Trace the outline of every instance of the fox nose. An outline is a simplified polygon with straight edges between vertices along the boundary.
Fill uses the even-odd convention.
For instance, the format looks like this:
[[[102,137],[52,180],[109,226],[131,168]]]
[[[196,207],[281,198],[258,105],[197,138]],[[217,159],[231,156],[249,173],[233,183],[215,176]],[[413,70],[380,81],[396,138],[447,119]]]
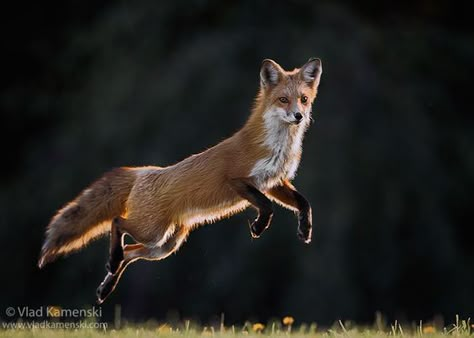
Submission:
[[[298,122],[302,120],[301,119],[303,118],[303,115],[299,112],[295,112],[294,115],[294,117]]]

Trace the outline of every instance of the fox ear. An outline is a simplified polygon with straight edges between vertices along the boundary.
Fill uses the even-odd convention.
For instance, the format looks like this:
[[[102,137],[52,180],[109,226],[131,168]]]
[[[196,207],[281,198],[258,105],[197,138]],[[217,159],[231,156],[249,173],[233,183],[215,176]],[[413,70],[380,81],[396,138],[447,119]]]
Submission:
[[[319,85],[320,79],[322,72],[322,63],[320,59],[316,58],[310,58],[306,64],[301,67],[300,72],[301,78],[307,83],[311,86],[315,86],[316,87]]]
[[[282,68],[274,61],[270,59],[263,60],[260,72],[261,87],[268,87],[275,86],[281,80],[282,76]]]

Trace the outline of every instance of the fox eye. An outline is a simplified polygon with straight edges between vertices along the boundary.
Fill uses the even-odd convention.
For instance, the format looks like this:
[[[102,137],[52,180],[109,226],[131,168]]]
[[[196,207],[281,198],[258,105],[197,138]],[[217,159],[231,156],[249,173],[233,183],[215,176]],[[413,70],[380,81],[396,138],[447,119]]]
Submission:
[[[301,101],[303,104],[307,103],[308,97],[306,95],[302,95],[301,97]]]
[[[289,102],[288,98],[284,97],[279,97],[279,101],[283,103],[289,103]]]

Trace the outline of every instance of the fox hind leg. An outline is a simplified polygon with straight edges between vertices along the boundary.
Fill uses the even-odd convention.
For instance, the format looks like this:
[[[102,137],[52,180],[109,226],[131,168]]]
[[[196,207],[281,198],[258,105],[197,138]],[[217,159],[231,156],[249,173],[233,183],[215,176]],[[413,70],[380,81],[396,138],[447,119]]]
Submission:
[[[112,222],[111,228],[110,245],[110,249],[109,260],[105,267],[107,271],[113,274],[117,271],[121,262],[124,258],[124,254],[123,245],[124,234],[120,228],[120,224],[125,221],[122,217],[116,217]]]
[[[150,249],[142,244],[138,243],[138,244],[125,245],[124,252],[124,259],[118,263],[117,268],[114,273],[109,271],[97,289],[96,293],[97,299],[97,304],[102,304],[108,296],[112,293],[116,286],[122,274],[128,265],[139,258],[132,259],[128,257],[127,253],[134,252],[134,255],[140,256],[141,255],[147,255]]]
[[[141,232],[136,230],[136,221],[131,221],[120,216],[113,219],[111,226],[110,245],[109,259],[106,265],[106,270],[112,274],[115,274],[121,263],[124,259],[124,238],[126,234],[131,236],[137,243],[142,243],[150,247],[154,246],[156,241],[155,236],[143,236],[137,237]],[[167,229],[157,228],[164,233],[161,237],[164,237]]]
[[[100,304],[112,293],[126,268],[130,264],[139,259],[152,260],[160,260],[169,256],[179,248],[187,236],[189,230],[182,226],[175,231],[175,233],[161,246],[149,247],[139,243],[124,246],[124,259],[119,264],[115,273],[108,272],[108,273],[103,281],[99,286],[96,293],[97,297],[97,302]]]

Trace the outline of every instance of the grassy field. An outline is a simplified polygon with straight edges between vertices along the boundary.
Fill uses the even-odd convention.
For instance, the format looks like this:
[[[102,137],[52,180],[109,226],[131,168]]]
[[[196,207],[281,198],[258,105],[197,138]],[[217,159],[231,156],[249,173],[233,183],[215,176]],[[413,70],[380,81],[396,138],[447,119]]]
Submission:
[[[354,327],[349,323],[336,322],[331,329],[319,329],[315,324],[307,325],[293,326],[293,318],[285,317],[281,323],[274,323],[267,325],[260,323],[247,323],[242,327],[228,327],[221,325],[217,327],[197,327],[186,323],[173,327],[167,324],[147,323],[141,325],[129,326],[118,330],[111,327],[96,329],[88,328],[71,329],[32,328],[24,327],[24,323],[15,329],[9,328],[0,330],[0,337],[18,338],[23,337],[43,337],[47,338],[72,337],[89,337],[93,338],[104,337],[144,337],[183,338],[211,337],[222,338],[265,338],[269,337],[278,338],[343,337],[450,337],[465,337],[474,336],[474,326],[469,320],[461,320],[457,317],[455,323],[446,327],[441,327],[435,324],[427,324],[421,323],[403,326],[398,323],[387,325],[378,322],[372,327]],[[90,323],[96,326],[100,323]]]

